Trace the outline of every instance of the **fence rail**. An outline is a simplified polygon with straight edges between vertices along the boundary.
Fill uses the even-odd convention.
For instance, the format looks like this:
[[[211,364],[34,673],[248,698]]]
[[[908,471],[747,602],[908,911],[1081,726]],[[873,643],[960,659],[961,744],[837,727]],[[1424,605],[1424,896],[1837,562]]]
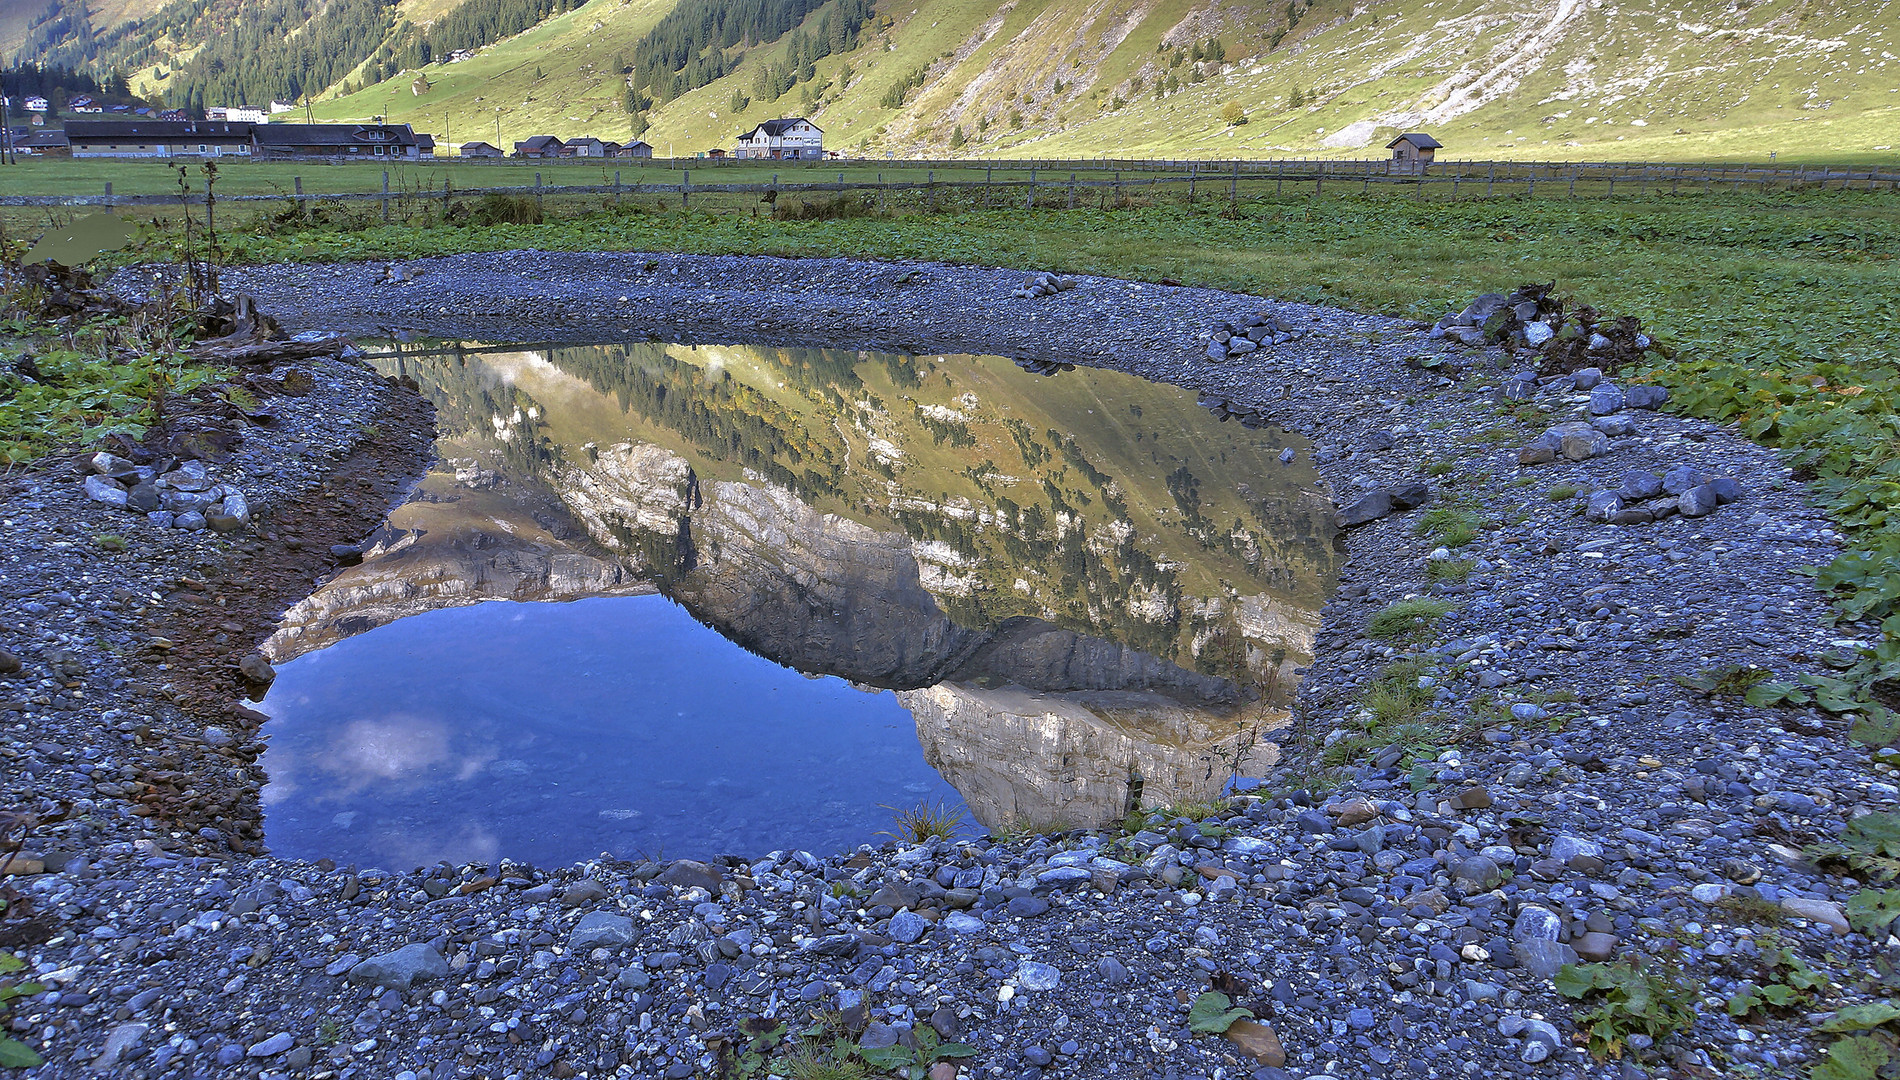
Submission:
[[[729,168],[724,162],[682,170],[680,183],[621,183],[617,171],[611,184],[542,184],[525,184],[456,188],[446,182],[419,189],[390,189],[386,172],[381,191],[304,192],[299,176],[294,193],[217,195],[213,203],[380,202],[387,218],[389,206],[495,195],[536,197],[661,195],[676,196],[687,206],[694,194],[767,194],[937,192],[1027,193],[1025,205],[1035,205],[1040,193],[1064,191],[1070,206],[1077,191],[1108,190],[1121,194],[1184,186],[1190,201],[1200,194],[1237,198],[1243,179],[1256,192],[1261,181],[1274,181],[1276,193],[1310,183],[1316,193],[1342,185],[1409,187],[1422,199],[1427,190],[1447,186],[1454,197],[1483,185],[1482,194],[1494,194],[1500,185],[1535,193],[1537,184],[1557,184],[1573,195],[1577,183],[1635,186],[1637,193],[1756,189],[1767,190],[1780,186],[1832,186],[1842,190],[1900,191],[1900,171],[1601,163],[1441,162],[1416,170],[1380,161],[1066,162],[1036,164],[1010,163],[1000,178],[996,166],[967,162],[903,162],[904,173],[926,172],[925,179],[848,179],[843,171],[832,181],[716,182],[693,182],[692,172]],[[0,195],[0,207],[157,207],[207,204],[207,194],[113,194],[109,183],[100,195]],[[986,171],[983,179],[935,179],[936,167],[955,172]],[[814,167],[782,163],[801,172]]]

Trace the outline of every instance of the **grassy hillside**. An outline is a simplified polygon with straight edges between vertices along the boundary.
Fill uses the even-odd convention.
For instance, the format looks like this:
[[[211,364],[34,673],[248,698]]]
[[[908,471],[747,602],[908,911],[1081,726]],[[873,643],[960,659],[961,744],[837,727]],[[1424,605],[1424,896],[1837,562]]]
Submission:
[[[359,120],[382,114],[394,122],[412,123],[450,146],[478,139],[510,149],[513,142],[535,134],[588,135],[624,142],[630,135],[632,118],[622,106],[624,80],[612,66],[613,58],[628,52],[673,6],[673,0],[597,0],[550,20],[455,64],[434,63],[419,72],[407,71],[352,95],[326,95],[313,108],[318,120]]]

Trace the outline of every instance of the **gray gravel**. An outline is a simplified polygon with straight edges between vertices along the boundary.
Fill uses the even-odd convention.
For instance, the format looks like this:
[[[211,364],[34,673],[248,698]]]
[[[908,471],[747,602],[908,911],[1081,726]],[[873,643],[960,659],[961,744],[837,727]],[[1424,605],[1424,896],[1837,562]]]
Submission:
[[[129,665],[144,594],[244,535],[134,533],[138,559],[105,560],[83,542],[119,512],[84,499],[76,477],[17,482],[7,495],[0,645],[25,665],[0,683],[10,704],[7,765],[39,797],[83,797],[84,816],[31,837],[49,872],[15,879],[55,936],[19,950],[53,991],[19,1004],[12,1027],[53,1062],[35,1075],[228,1076],[712,1076],[711,1043],[747,1016],[862,1007],[867,1045],[896,1041],[924,1023],[975,1046],[967,1077],[1625,1076],[1636,1063],[1590,1061],[1547,973],[1569,958],[1669,953],[1699,984],[1696,1027],[1631,1055],[1677,1075],[1797,1075],[1817,1056],[1816,1015],[1864,999],[1877,943],[1829,925],[1855,884],[1816,872],[1798,850],[1865,810],[1894,810],[1900,788],[1827,717],[1700,696],[1673,681],[1723,663],[1753,663],[1790,676],[1867,628],[1834,627],[1800,567],[1828,561],[1841,542],[1771,454],[1712,424],[1643,411],[1597,456],[1520,466],[1519,451],[1549,426],[1591,417],[1589,391],[1526,379],[1500,404],[1509,357],[1431,341],[1409,324],[1222,293],[1078,277],[1075,289],[1013,300],[1025,273],[930,265],[517,252],[417,262],[413,284],[378,287],[382,266],[256,268],[227,275],[294,327],[428,332],[500,340],[645,336],[979,352],[1109,366],[1181,384],[1307,433],[1340,502],[1429,482],[1430,498],[1347,532],[1351,562],[1326,619],[1281,766],[1266,792],[1205,823],[1156,816],[1140,834],[865,849],[827,860],[796,852],[744,852],[714,866],[598,862],[569,867],[366,868],[235,857],[208,838],[151,829],[114,790],[136,745],[197,737]],[[1413,650],[1365,637],[1373,614],[1413,594],[1457,605],[1418,646],[1437,708],[1469,735],[1410,757],[1372,748],[1323,784],[1317,757],[1363,727],[1359,701],[1371,678]],[[381,384],[339,363],[322,370],[324,412],[287,416],[232,476],[265,505],[315,481]],[[1641,491],[1679,465],[1734,481],[1737,497],[1706,515],[1618,525],[1585,517],[1591,491]],[[1284,1070],[1241,1058],[1233,1044],[1188,1031],[1185,1002],[1226,971],[1288,1049]],[[1723,1003],[1757,969],[1775,908],[1774,935],[1837,985],[1814,1001],[1738,1025]],[[1302,336],[1221,365],[1204,359],[1212,330],[1265,308]],[[1471,544],[1441,552],[1416,526],[1445,505],[1466,507],[1482,524]],[[1465,580],[1428,567],[1468,558]]]

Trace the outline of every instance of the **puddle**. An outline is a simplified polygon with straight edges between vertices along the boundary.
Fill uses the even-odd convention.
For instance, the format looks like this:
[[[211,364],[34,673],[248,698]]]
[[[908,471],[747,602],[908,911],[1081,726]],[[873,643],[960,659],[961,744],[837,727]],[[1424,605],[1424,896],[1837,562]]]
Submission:
[[[998,357],[913,357],[830,350],[649,344],[578,346],[418,342],[376,349],[379,370],[414,377],[437,408],[441,460],[353,566],[291,610],[266,650],[281,672],[267,699],[266,841],[277,854],[401,866],[507,858],[554,863],[589,857],[757,855],[777,847],[838,850],[893,828],[891,808],[937,801],[964,809],[974,826],[1087,827],[1120,819],[1130,807],[1204,800],[1273,763],[1266,734],[1279,725],[1335,572],[1329,505],[1304,460],[1280,460],[1295,437],[1218,422],[1181,389],[1087,368],[1039,378]]]

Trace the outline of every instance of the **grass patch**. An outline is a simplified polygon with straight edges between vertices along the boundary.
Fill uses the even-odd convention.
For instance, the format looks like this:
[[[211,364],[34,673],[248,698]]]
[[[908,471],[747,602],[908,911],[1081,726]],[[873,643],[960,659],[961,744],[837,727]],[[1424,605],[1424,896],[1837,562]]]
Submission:
[[[1366,635],[1376,640],[1395,641],[1422,641],[1436,625],[1439,620],[1456,607],[1449,602],[1434,598],[1417,597],[1394,602],[1378,613],[1367,624]]]
[[[1072,831],[1076,827],[1072,822],[1059,818],[1051,821],[1041,822],[1018,817],[1003,823],[989,830],[990,838],[1000,844],[1013,844],[1038,836],[1054,836]]]
[[[1407,746],[1409,755],[1435,745],[1442,737],[1441,728],[1425,719],[1434,699],[1432,689],[1419,686],[1419,681],[1430,669],[1425,662],[1414,658],[1389,664],[1370,684],[1360,699],[1361,708],[1356,720],[1357,728],[1325,748],[1320,761],[1324,767],[1337,767],[1352,763],[1375,751],[1394,745]]]
[[[1760,926],[1779,926],[1787,922],[1787,914],[1778,904],[1756,895],[1728,894],[1718,900],[1715,907],[1734,920]]]
[[[1444,546],[1454,548],[1467,545],[1476,539],[1485,524],[1483,517],[1469,510],[1447,506],[1431,509],[1421,516],[1415,528],[1417,535],[1435,540]]]
[[[1566,501],[1575,498],[1579,493],[1580,487],[1570,484],[1561,484],[1553,487],[1547,491],[1546,496],[1547,500],[1554,503]]]
[[[1432,560],[1427,563],[1428,577],[1435,582],[1464,583],[1475,567],[1475,559],[1457,559],[1455,560]]]
[[[1225,813],[1228,807],[1227,802],[1220,800],[1191,802],[1162,807],[1159,812],[1171,820],[1178,817],[1197,822]]]

